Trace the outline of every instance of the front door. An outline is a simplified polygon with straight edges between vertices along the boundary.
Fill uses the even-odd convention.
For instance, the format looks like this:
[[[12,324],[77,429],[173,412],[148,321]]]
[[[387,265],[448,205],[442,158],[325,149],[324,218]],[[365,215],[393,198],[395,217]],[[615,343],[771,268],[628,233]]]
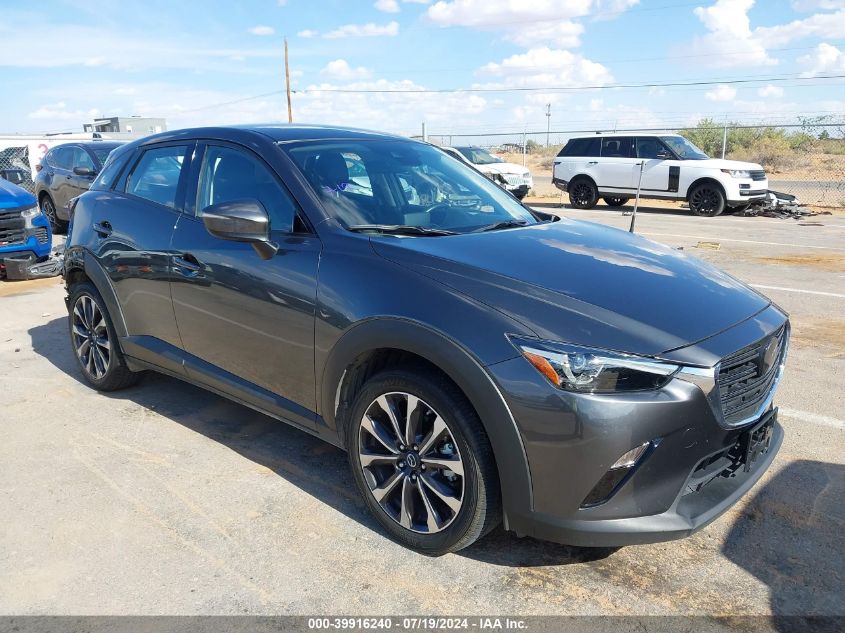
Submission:
[[[274,171],[257,155],[241,146],[208,144],[197,170],[196,213],[181,216],[173,237],[174,260],[173,303],[183,347],[194,359],[186,366],[189,375],[220,390],[241,397],[248,393],[251,401],[302,426],[315,427],[314,327],[320,240],[297,220],[300,210]],[[280,248],[270,260],[262,260],[250,244],[220,239],[209,234],[202,221],[202,210],[212,205],[240,199],[257,199],[269,214],[272,239]]]
[[[638,162],[643,161],[642,183],[641,188],[643,195],[678,197],[680,163],[658,138],[652,137],[638,137],[635,142]],[[639,167],[637,167],[634,174],[635,182],[639,179]]]

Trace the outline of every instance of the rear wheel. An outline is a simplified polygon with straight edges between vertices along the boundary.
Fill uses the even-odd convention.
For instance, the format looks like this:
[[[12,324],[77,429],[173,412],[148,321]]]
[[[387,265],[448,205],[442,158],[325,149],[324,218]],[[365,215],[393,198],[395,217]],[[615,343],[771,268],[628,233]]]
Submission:
[[[390,535],[405,546],[427,555],[440,555],[467,547],[499,523],[501,509],[497,474],[491,447],[477,414],[457,387],[444,376],[429,368],[416,368],[411,370],[395,369],[379,373],[368,380],[355,398],[347,428],[347,448],[355,482],[371,512]]]
[[[570,204],[573,207],[583,209],[590,209],[596,206],[599,196],[596,185],[588,178],[581,177],[571,181],[568,187],[569,192]]]
[[[614,197],[606,196],[602,198],[607,206],[614,207],[620,207],[625,205],[631,198],[625,197]]]
[[[68,223],[58,218],[55,204],[50,196],[45,194],[41,200],[41,212],[48,218],[53,234],[61,234],[66,232],[68,227]]]
[[[690,193],[689,200],[689,204],[691,212],[697,216],[710,217],[717,216],[723,212],[725,208],[725,196],[721,189],[717,184],[709,182],[704,182],[695,186]]]
[[[139,375],[129,370],[119,346],[113,326],[102,299],[95,287],[88,281],[71,286],[69,295],[69,328],[72,347],[78,364],[87,383],[94,388],[101,391],[114,391],[130,386],[138,381]]]

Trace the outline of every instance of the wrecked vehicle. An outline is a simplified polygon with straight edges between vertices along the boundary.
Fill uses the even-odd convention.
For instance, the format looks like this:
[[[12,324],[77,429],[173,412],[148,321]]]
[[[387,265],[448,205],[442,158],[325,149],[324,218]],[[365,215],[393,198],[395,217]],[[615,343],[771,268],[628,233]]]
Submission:
[[[52,236],[49,221],[42,213],[38,207],[35,196],[24,189],[4,179],[0,179],[0,276],[16,279],[27,278],[26,269],[48,258],[51,251]]]

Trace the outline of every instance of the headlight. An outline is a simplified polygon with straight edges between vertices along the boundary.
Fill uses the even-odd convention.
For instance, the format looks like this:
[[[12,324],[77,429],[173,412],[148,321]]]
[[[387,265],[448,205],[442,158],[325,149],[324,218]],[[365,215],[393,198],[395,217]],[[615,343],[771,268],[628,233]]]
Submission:
[[[41,213],[40,209],[36,206],[32,206],[21,211],[21,216],[25,222],[25,228],[30,229],[33,227],[32,220],[40,215]]]
[[[722,169],[721,171],[730,175],[735,178],[747,178],[745,179],[751,178],[751,172],[748,170],[738,170]]]
[[[658,389],[665,385],[681,366],[648,358],[591,348],[586,348],[563,343],[555,343],[513,338],[512,342],[533,367],[556,387],[569,391],[587,393],[615,393]]]

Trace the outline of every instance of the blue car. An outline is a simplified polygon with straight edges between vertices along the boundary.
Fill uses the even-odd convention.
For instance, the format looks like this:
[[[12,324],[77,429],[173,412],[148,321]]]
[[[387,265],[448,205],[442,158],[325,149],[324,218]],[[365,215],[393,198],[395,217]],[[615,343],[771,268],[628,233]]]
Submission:
[[[0,265],[7,259],[31,259],[34,263],[49,256],[51,249],[52,235],[48,219],[39,210],[35,196],[24,189],[0,178]]]

